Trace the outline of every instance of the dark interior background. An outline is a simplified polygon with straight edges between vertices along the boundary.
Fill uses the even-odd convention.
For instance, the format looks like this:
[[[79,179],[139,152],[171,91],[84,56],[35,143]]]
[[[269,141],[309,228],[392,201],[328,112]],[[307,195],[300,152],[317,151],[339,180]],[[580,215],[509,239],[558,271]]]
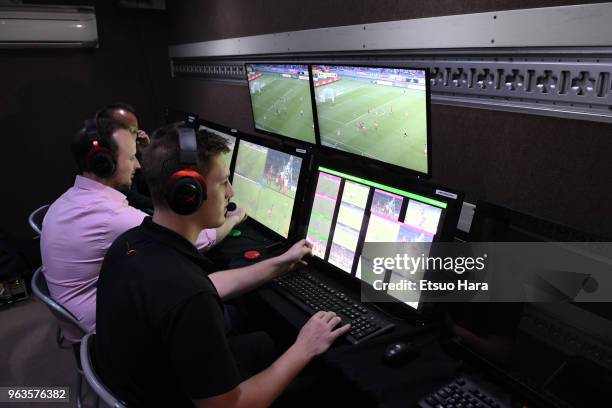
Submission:
[[[0,171],[2,175],[2,209],[0,213],[0,231],[24,239],[34,236],[27,223],[27,217],[32,210],[55,199],[73,184],[76,171],[70,152],[70,140],[84,119],[91,117],[97,109],[108,103],[122,101],[132,104],[137,111],[141,127],[149,132],[161,124],[164,107],[168,105],[170,82],[166,12],[118,9],[112,1],[95,1],[100,47],[96,49],[46,49],[0,50],[1,83],[0,102],[0,127],[2,134],[0,141]],[[69,1],[39,1],[34,3],[65,4]],[[87,4],[87,1],[73,1],[77,4]]]
[[[374,1],[362,0],[313,1],[304,3],[276,0],[247,2],[238,0],[167,1],[167,12],[117,9],[114,1],[38,1],[34,3],[96,4],[101,46],[97,49],[53,50],[0,50],[0,65],[3,71],[0,104],[2,195],[0,230],[22,238],[30,238],[32,234],[27,224],[27,215],[40,205],[51,202],[73,183],[75,169],[69,151],[69,143],[81,120],[88,117],[99,107],[112,101],[125,101],[135,106],[143,129],[150,131],[162,124],[164,107],[168,106],[196,113],[208,120],[249,132],[253,132],[247,87],[211,81],[170,79],[167,45],[320,27],[498,10],[576,4],[576,0],[421,0],[409,1],[387,0]],[[612,169],[612,126],[607,124],[483,110],[432,105],[433,181],[465,192],[468,201],[483,199],[599,234],[612,235],[612,219],[609,209],[612,193],[608,179]]]
[[[433,182],[464,191],[469,202],[482,199],[596,234],[612,236],[612,218],[609,204],[612,200],[609,177],[612,173],[612,126],[608,124],[488,110],[432,105]],[[299,3],[277,0],[262,2],[244,2],[237,0],[210,0],[206,2],[189,1],[173,2],[169,8],[170,27],[169,40],[175,44],[313,28],[446,15],[524,8],[579,4],[574,0],[508,0],[490,1],[480,0],[458,1],[454,0],[378,1],[359,0],[317,1]],[[175,108],[193,112],[209,120],[250,133],[254,133],[247,87],[211,81],[177,79],[172,80],[171,103]]]

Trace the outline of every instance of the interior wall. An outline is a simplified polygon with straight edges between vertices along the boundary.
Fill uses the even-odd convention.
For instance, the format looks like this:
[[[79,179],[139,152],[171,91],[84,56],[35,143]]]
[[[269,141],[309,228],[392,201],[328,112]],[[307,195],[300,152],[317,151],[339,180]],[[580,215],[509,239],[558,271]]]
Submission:
[[[2,174],[2,210],[0,214],[0,230],[21,238],[28,238],[33,235],[27,223],[27,217],[32,210],[54,200],[73,184],[76,171],[70,152],[70,141],[84,119],[91,117],[97,109],[109,103],[123,101],[132,104],[138,113],[141,128],[151,131],[162,123],[164,109],[169,103],[170,75],[168,57],[167,19],[164,12],[143,10],[119,10],[110,2],[96,1],[96,10],[100,47],[96,49],[48,49],[0,50],[0,66],[2,70],[0,100],[0,127],[2,134],[0,141],[0,170]]]
[[[608,178],[612,170],[612,126],[608,124],[488,110],[432,105],[433,182],[464,191],[468,201],[485,200],[589,232],[612,236],[612,219],[607,203],[612,202],[612,192]],[[417,1],[405,2],[384,0],[375,3],[364,0],[327,2],[319,1],[290,6],[281,1],[243,3],[233,0],[224,1],[212,0],[205,3],[184,1],[170,9],[170,39],[172,43],[192,42],[310,28],[465,13],[535,7],[569,5],[576,1]],[[196,113],[205,119],[254,134],[247,87],[211,81],[173,79],[172,84],[172,107]]]
[[[316,0],[301,2],[277,0],[255,1],[231,0],[181,0],[168,3],[170,21],[170,44],[177,44],[308,29],[408,19],[527,8],[559,6],[590,3],[599,3],[604,1],[552,0],[378,0]]]

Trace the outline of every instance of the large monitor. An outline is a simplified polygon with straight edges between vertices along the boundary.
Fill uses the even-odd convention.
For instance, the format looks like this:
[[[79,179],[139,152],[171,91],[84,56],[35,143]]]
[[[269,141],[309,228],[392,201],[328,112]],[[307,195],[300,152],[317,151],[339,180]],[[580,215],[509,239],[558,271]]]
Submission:
[[[326,65],[311,65],[316,105],[316,113],[322,145],[410,170],[424,176],[430,176],[430,161],[431,155],[429,121],[429,87],[428,70],[419,69]]]
[[[286,238],[288,238],[302,164],[302,158],[294,155],[253,143],[242,139],[238,145],[238,149],[232,182],[235,195],[233,199],[238,206],[246,209],[249,216],[276,233]]]
[[[451,193],[436,190],[439,196],[397,188],[324,167],[319,167],[309,223],[307,229],[307,240],[313,244],[313,255],[360,280],[361,278],[359,261],[364,242],[431,242],[439,240],[452,217],[446,217],[449,199],[461,199]],[[404,302],[414,308],[418,308],[418,302]],[[396,293],[387,293],[394,297],[400,299],[400,295]],[[400,277],[390,276],[391,281]]]
[[[257,130],[291,138],[313,144],[316,144],[311,97],[308,65],[268,64],[246,64],[251,103],[255,126]]]
[[[209,132],[219,136],[226,140],[231,151],[223,155],[223,158],[228,168],[230,167],[236,143],[236,137],[221,131],[203,125],[199,125],[199,130],[205,130]]]

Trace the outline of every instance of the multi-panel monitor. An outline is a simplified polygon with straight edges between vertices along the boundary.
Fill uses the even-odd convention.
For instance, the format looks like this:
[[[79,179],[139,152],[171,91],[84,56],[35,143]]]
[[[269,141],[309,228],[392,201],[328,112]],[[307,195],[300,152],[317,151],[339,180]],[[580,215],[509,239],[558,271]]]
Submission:
[[[311,65],[317,121],[322,145],[404,168],[423,175],[430,175],[429,122],[429,89],[428,74],[425,69],[416,69],[352,66],[324,65]]]
[[[316,144],[310,87],[309,70],[307,65],[272,64],[246,64],[246,68],[252,109],[255,125],[255,129],[279,135],[314,144]]]
[[[239,141],[232,182],[234,193],[233,201],[240,207],[245,208],[249,216],[281,236],[288,238],[301,169],[303,161],[301,157],[250,142],[243,139]]]
[[[307,238],[313,245],[313,255],[358,278],[362,278],[359,265],[362,246],[364,242],[432,242],[438,239],[444,225],[448,206],[448,194],[439,198],[389,186],[324,167],[319,167],[311,213],[307,229]],[[392,272],[389,278],[391,282],[403,278]],[[387,293],[402,301],[402,293]],[[404,302],[414,308],[418,308],[418,302],[409,302]]]

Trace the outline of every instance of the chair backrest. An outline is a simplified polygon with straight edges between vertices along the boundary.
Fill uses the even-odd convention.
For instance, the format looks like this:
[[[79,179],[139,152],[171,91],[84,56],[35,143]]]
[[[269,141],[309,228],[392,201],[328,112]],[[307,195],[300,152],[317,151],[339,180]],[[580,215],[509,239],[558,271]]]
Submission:
[[[42,272],[42,266],[35,271],[32,280],[32,291],[50,310],[55,317],[59,320],[67,323],[74,327],[84,335],[88,333],[88,330],[80,323],[76,317],[61,305],[51,298],[50,294],[44,274]]]
[[[93,345],[95,337],[94,332],[89,334],[85,335],[81,341],[80,355],[81,363],[86,380],[94,391],[105,403],[114,408],[126,408],[126,404],[115,397],[112,393],[104,384],[96,372],[93,363]]]
[[[45,215],[50,205],[46,204],[35,210],[29,215],[28,220],[29,224],[34,231],[40,236],[42,229],[42,223]]]

